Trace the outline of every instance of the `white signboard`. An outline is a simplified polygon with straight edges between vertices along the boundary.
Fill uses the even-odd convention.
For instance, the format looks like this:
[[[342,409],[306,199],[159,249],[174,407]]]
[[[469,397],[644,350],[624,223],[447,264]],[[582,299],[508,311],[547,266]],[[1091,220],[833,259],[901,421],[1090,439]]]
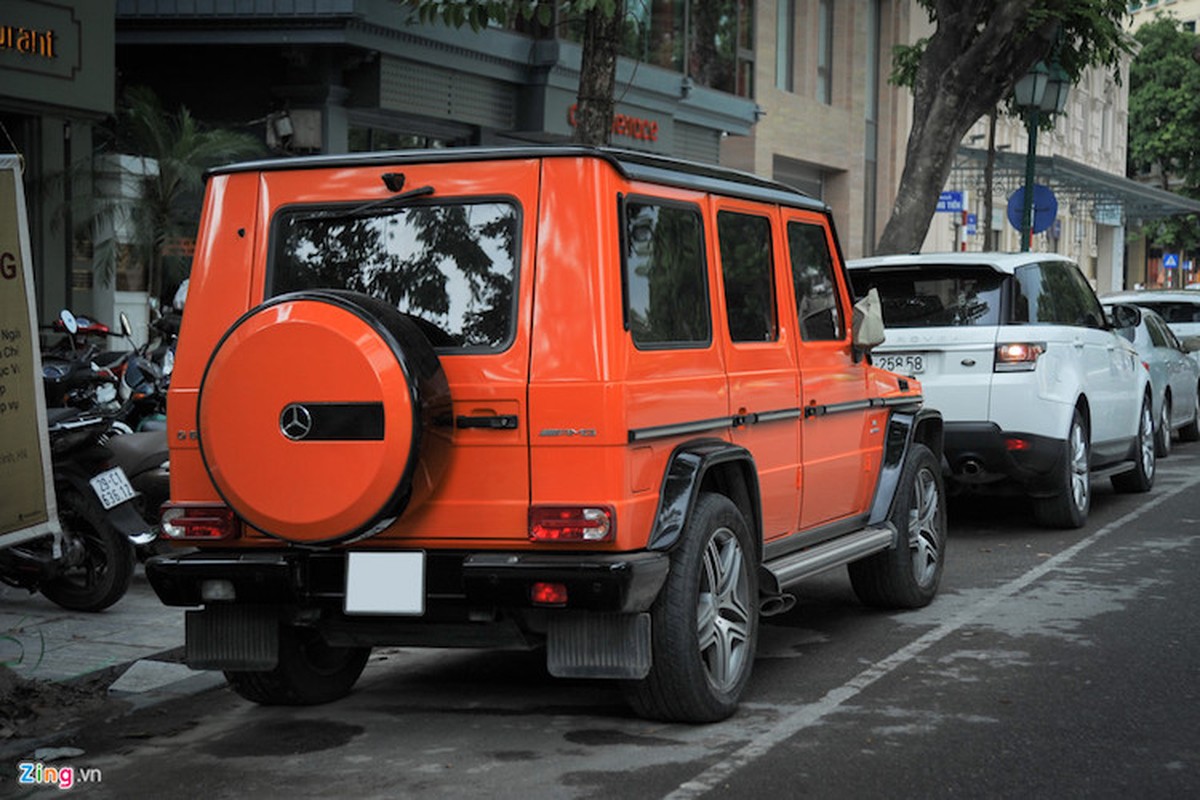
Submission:
[[[26,207],[18,157],[0,154],[0,547],[10,546],[41,535],[59,533],[43,392]]]

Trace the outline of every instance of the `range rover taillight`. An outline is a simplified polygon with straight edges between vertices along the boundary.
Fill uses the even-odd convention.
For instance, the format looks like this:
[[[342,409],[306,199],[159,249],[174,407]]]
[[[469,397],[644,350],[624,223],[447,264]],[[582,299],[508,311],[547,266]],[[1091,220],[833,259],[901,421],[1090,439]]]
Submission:
[[[994,366],[994,372],[1007,372],[1030,371],[1035,370],[1037,359],[1047,350],[1044,342],[1015,342],[998,344],[996,348]]]
[[[611,508],[603,506],[534,506],[529,511],[529,536],[533,542],[592,542],[611,541],[615,535],[615,516]]]
[[[161,529],[164,536],[173,541],[211,542],[238,538],[240,527],[232,509],[220,504],[177,504],[168,502],[163,505],[161,516]]]

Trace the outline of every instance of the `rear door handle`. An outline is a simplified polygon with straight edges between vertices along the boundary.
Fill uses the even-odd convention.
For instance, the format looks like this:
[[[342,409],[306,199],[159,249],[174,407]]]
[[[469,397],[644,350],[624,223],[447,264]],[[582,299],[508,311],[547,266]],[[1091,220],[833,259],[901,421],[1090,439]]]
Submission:
[[[459,415],[456,419],[455,424],[458,429],[481,429],[514,430],[518,428],[518,417],[514,415],[487,415],[475,416]]]

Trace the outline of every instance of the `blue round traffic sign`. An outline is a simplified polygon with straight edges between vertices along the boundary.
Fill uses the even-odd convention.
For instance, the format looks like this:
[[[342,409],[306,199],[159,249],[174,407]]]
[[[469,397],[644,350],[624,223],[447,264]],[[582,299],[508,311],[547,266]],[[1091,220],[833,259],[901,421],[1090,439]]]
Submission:
[[[1032,233],[1039,233],[1048,229],[1056,218],[1058,205],[1057,200],[1052,190],[1048,186],[1041,184],[1035,184],[1033,191],[1033,218]],[[1024,195],[1024,187],[1020,187],[1010,196],[1007,207],[1007,217],[1011,225],[1019,231],[1021,227],[1021,216],[1023,211]]]

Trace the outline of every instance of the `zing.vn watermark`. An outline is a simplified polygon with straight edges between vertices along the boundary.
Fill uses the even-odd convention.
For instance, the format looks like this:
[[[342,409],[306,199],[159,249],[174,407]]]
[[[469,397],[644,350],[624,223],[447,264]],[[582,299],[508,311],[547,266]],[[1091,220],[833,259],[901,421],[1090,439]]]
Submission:
[[[77,783],[100,783],[102,779],[101,769],[97,768],[76,768],[68,766],[58,767],[48,766],[40,762],[19,762],[18,766],[18,784],[22,785],[49,786],[54,786],[62,790],[72,789]]]

